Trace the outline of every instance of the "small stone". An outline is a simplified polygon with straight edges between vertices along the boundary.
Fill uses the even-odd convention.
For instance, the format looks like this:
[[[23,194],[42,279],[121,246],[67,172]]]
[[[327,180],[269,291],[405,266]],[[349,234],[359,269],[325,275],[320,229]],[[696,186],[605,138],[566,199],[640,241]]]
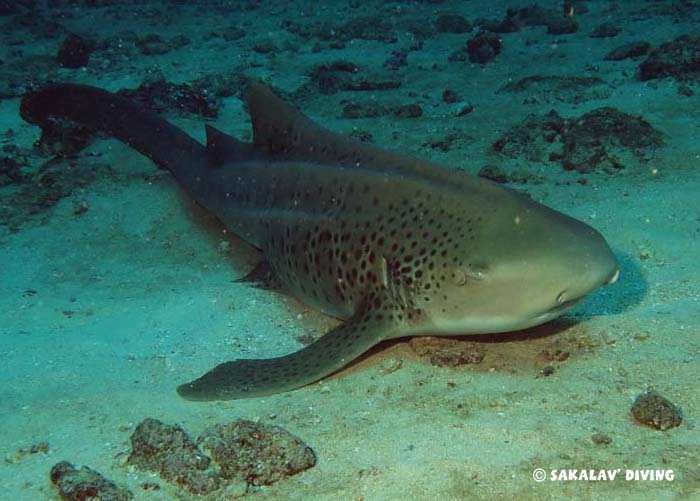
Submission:
[[[15,183],[19,184],[26,179],[22,172],[22,167],[25,167],[24,162],[19,161],[17,158],[6,156],[8,157],[0,157],[0,187]]]
[[[74,202],[73,213],[76,218],[81,216],[86,213],[89,209],[89,203],[85,200],[79,200],[81,201],[76,201]]]
[[[700,36],[683,35],[670,42],[664,43],[659,47],[650,52],[646,60],[640,64],[638,78],[643,81],[653,79],[663,78],[671,76],[680,81],[696,80],[700,74],[700,67],[697,63],[700,57]]]
[[[639,57],[647,54],[651,46],[649,42],[639,41],[637,42],[630,42],[614,49],[607,54],[604,59],[610,61],[616,61]]]
[[[426,23],[424,18],[420,17],[409,18],[401,23],[401,28],[412,35],[416,43],[414,47],[421,47],[424,40],[434,37],[437,31],[434,24]]]
[[[392,358],[387,360],[386,360],[381,363],[379,368],[379,372],[383,375],[387,375],[395,372],[401,369],[403,365],[403,359]]]
[[[458,100],[458,96],[456,92],[450,89],[446,89],[443,93],[442,95],[442,99],[444,103],[451,104],[456,103]]]
[[[91,499],[106,501],[128,501],[133,499],[133,494],[126,489],[119,487],[96,471],[84,465],[80,470],[67,461],[62,461],[53,466],[50,472],[51,483],[57,488],[60,498],[67,501],[83,501]]]
[[[478,35],[467,42],[467,49],[470,61],[475,63],[484,64],[492,60],[501,52],[502,46],[502,41],[499,37],[491,35]]]
[[[242,29],[236,26],[231,26],[223,31],[222,35],[225,40],[230,42],[233,41],[238,40],[246,36],[246,32]]]
[[[221,482],[212,464],[210,458],[203,454],[182,428],[176,425],[170,426],[152,418],[148,418],[139,424],[130,438],[132,449],[126,463],[142,470],[158,473],[164,480],[187,489],[191,494],[207,494],[216,490],[221,486]]]
[[[548,377],[554,374],[555,370],[554,366],[548,365],[544,367],[543,367],[540,372],[544,377]]]
[[[161,488],[159,484],[154,482],[144,482],[140,484],[141,488],[146,491],[159,491]]]
[[[393,70],[396,70],[401,67],[408,65],[408,59],[407,61],[408,51],[404,49],[400,50],[392,51],[392,56],[383,63],[383,67]]]
[[[262,54],[268,54],[273,52],[277,50],[277,48],[273,42],[269,39],[263,39],[255,42],[252,47],[255,52]]]
[[[498,33],[507,33],[519,31],[523,26],[546,26],[549,33],[554,35],[570,33],[577,31],[578,25],[574,18],[574,14],[579,13],[578,6],[570,5],[563,12],[552,9],[544,8],[535,3],[522,8],[511,8],[507,9],[506,18],[501,21],[478,21],[477,23],[485,30]]]
[[[48,442],[39,442],[28,447],[20,449],[12,455],[5,457],[5,463],[10,464],[14,464],[18,463],[28,456],[38,454],[47,454],[49,450],[49,446]],[[36,291],[30,290],[25,291],[25,296],[30,297],[36,295]]]
[[[628,114],[611,107],[601,107],[584,114],[579,118],[567,121],[567,130],[563,133],[564,157],[561,165],[568,170],[576,170],[581,173],[591,172],[597,169],[613,172],[626,167],[618,158],[620,150],[626,150],[637,157],[642,158],[653,153],[655,149],[664,145],[664,136],[642,117]]]
[[[663,431],[679,426],[682,421],[682,411],[670,401],[657,392],[650,390],[636,397],[631,409],[632,414],[638,422],[647,426]]]
[[[471,31],[472,27],[470,23],[462,16],[458,14],[442,14],[437,19],[435,25],[438,32],[444,33],[461,34]]]
[[[611,23],[603,23],[595,28],[590,35],[591,38],[612,38],[616,36],[621,32],[621,28]]]
[[[219,91],[218,87],[225,84],[206,80],[196,81],[191,84],[186,83],[178,84],[169,82],[160,77],[158,77],[150,81],[145,81],[137,89],[122,89],[118,94],[141,103],[146,107],[158,113],[169,111],[193,113],[208,118],[215,118],[221,105],[220,95],[225,95],[224,91]]]
[[[347,87],[357,75],[359,69],[357,65],[349,61],[341,60],[337,60],[331,62],[319,64],[312,68],[309,74],[311,82],[318,90],[321,94],[334,94],[341,90],[345,90]]]
[[[208,428],[196,443],[211,454],[212,459],[218,463],[221,477],[228,479],[239,479],[253,485],[270,485],[284,478],[298,473],[312,467],[317,463],[314,451],[299,439],[280,427],[244,420],[238,420],[226,425],[218,425]]]
[[[352,102],[343,107],[342,117],[349,119],[370,118],[374,118],[388,114],[389,110],[381,105],[374,103],[365,104]]]
[[[335,37],[344,40],[358,39],[382,41],[388,43],[394,43],[397,39],[393,24],[388,16],[361,16],[350,19],[344,24],[333,30]]]
[[[596,444],[601,445],[607,445],[612,444],[613,440],[609,435],[602,433],[595,433],[591,436],[591,440]]]
[[[74,69],[86,66],[88,65],[91,53],[93,49],[93,44],[80,36],[71,33],[63,42],[60,47],[57,56],[59,64],[63,67]]]
[[[678,87],[678,94],[686,97],[690,97],[693,96],[693,90],[688,85],[682,84]]]
[[[136,41],[136,45],[140,52],[145,55],[162,55],[168,53],[171,49],[170,45],[157,34],[149,34]]]
[[[579,27],[578,23],[571,17],[566,16],[559,18],[555,18],[548,21],[547,28],[547,32],[554,35],[567,34],[575,33]]]
[[[178,49],[186,46],[191,44],[192,43],[190,39],[186,36],[184,35],[177,35],[170,40],[170,45],[172,49]]]
[[[546,362],[563,362],[569,359],[571,353],[567,351],[557,350],[552,351],[548,350],[543,350],[540,354],[541,359]]]
[[[428,361],[431,365],[440,366],[454,367],[471,364],[480,364],[484,359],[485,355],[483,351],[474,343],[458,340],[426,336],[412,338],[409,344],[413,351],[420,357]]]
[[[456,117],[461,117],[469,114],[474,110],[474,106],[470,103],[468,102],[464,102],[457,106],[455,114]]]
[[[422,116],[423,112],[422,108],[417,104],[407,104],[399,107],[395,110],[394,115],[401,118],[417,118]]]
[[[604,81],[596,77],[541,75],[532,75],[507,84],[500,88],[498,92],[516,92],[524,94],[524,103],[532,104],[542,102],[560,101],[575,104],[594,99],[601,100],[609,97],[612,93]]]
[[[351,91],[368,91],[389,90],[399,88],[401,85],[401,81],[397,79],[395,80],[380,80],[376,79],[358,78],[360,79],[348,82],[344,89]]]

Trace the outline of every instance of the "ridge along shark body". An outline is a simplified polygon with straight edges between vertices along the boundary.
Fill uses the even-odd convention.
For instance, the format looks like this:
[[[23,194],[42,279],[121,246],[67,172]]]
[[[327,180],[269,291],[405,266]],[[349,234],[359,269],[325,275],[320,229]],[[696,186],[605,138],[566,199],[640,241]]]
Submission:
[[[160,117],[117,95],[91,87],[70,84],[54,85],[25,97],[20,111],[26,120],[46,128],[54,118],[64,118],[117,137],[171,172],[185,191],[219,218],[224,225],[260,250],[275,280],[299,300],[345,321],[302,350],[277,358],[226,362],[177,390],[182,397],[194,400],[226,400],[267,395],[299,388],[335,372],[383,339],[424,334],[449,335],[501,332],[527,328],[556,318],[592,291],[618,279],[616,260],[602,236],[588,225],[542,205],[507,188],[409,156],[364,144],[320,127],[258,83],[251,83],[248,94],[254,134],[253,143],[244,143],[207,126],[207,148]]]

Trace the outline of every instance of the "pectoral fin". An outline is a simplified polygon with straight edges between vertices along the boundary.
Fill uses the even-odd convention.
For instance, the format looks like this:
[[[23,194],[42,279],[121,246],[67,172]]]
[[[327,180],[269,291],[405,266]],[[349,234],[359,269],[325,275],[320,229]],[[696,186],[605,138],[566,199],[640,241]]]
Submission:
[[[249,283],[251,286],[262,289],[281,292],[284,288],[280,281],[275,277],[269,264],[265,259],[261,259],[251,271],[244,276],[233,281],[237,283]]]
[[[281,357],[268,359],[247,359],[231,361],[219,365],[196,380],[178,387],[178,393],[186,399],[202,401],[213,400],[229,400],[263,396],[292,390],[314,382],[338,370],[381,340],[398,336],[402,324],[386,303],[375,300],[349,320],[326,334],[310,345],[296,352]]]

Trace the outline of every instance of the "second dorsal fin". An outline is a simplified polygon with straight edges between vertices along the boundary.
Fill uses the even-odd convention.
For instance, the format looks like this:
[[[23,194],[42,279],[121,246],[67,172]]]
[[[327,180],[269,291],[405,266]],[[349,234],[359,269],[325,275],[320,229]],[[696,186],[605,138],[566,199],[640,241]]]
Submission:
[[[212,126],[207,124],[205,125],[206,137],[206,146],[207,152],[214,165],[220,165],[227,162],[235,162],[253,158],[255,155],[253,144],[241,141],[227,134]]]

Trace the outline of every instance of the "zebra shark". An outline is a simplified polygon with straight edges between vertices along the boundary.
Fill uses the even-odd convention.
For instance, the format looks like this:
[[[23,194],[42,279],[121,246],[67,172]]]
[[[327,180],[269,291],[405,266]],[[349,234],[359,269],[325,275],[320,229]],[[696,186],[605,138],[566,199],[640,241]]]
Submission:
[[[381,340],[406,336],[493,333],[524,329],[557,318],[597,288],[616,282],[619,272],[614,254],[600,233],[587,224],[545,206],[517,192],[466,173],[358,141],[325,129],[285,102],[262,83],[251,82],[247,93],[253,131],[252,143],[242,142],[208,125],[206,147],[159,116],[118,95],[97,88],[74,84],[54,84],[24,97],[20,110],[24,119],[45,128],[55,119],[66,119],[116,137],[171,172],[184,190],[232,231],[257,248],[276,282],[289,294],[343,322],[300,351],[271,359],[241,359],[225,362],[176,390],[184,398],[194,400],[224,400],[263,396],[296,389],[319,380],[340,369]]]

